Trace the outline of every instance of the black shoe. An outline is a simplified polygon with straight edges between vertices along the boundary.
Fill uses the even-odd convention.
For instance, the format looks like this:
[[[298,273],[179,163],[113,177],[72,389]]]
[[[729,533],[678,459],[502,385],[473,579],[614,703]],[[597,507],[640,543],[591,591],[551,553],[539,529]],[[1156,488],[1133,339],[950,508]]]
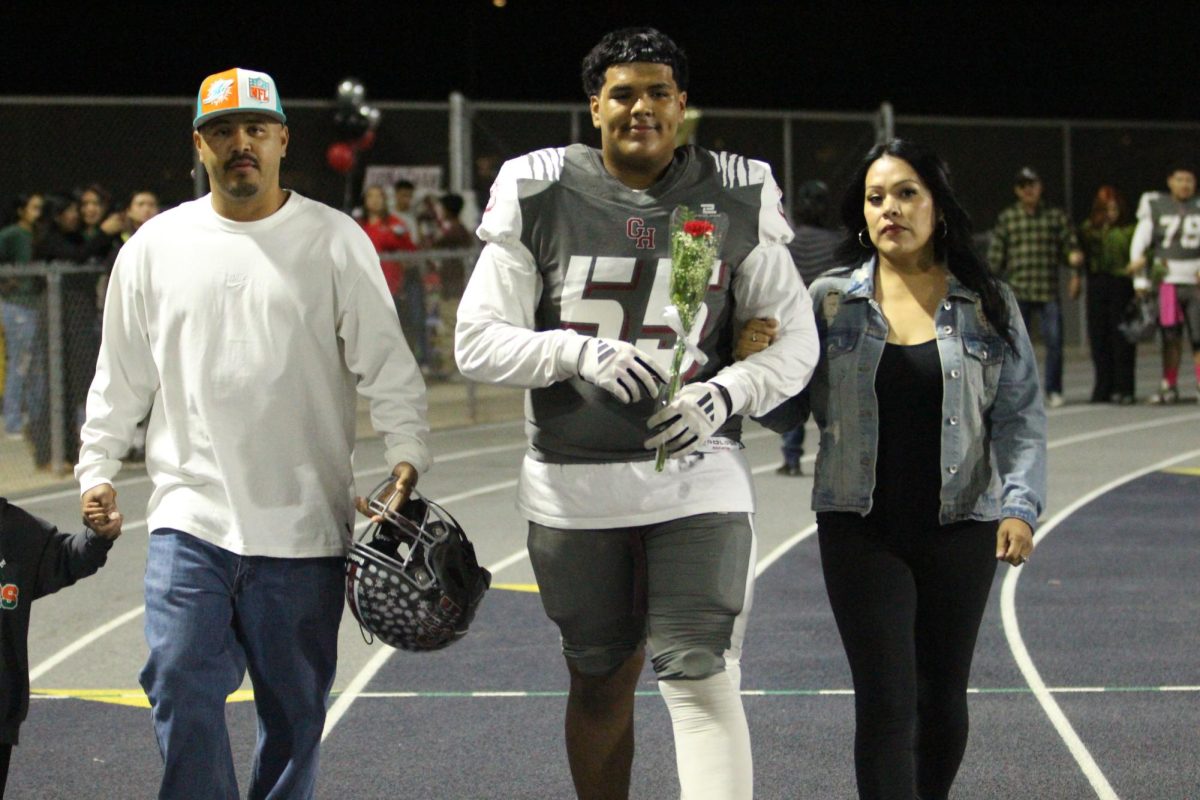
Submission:
[[[804,475],[799,464],[787,464],[785,463],[775,470],[776,474],[792,477],[798,477]]]

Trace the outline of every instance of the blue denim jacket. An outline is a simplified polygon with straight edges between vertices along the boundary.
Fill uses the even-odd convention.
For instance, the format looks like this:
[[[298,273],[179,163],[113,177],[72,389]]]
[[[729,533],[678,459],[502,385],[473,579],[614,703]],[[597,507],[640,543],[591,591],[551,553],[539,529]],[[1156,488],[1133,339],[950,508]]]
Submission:
[[[935,314],[937,345],[943,372],[943,424],[941,442],[940,522],[944,524],[967,519],[992,520],[1002,517],[1016,517],[1035,527],[1046,495],[1046,419],[1040,391],[1036,359],[1012,293],[1006,285],[1003,290],[1010,310],[1016,353],[985,319],[978,295],[950,276],[947,294]],[[841,269],[816,280],[810,289],[822,347],[820,360],[807,392],[821,435],[815,473],[813,509],[817,511],[853,511],[865,515],[871,508],[875,483],[878,442],[878,406],[874,383],[889,327],[874,297],[874,259],[856,270]]]

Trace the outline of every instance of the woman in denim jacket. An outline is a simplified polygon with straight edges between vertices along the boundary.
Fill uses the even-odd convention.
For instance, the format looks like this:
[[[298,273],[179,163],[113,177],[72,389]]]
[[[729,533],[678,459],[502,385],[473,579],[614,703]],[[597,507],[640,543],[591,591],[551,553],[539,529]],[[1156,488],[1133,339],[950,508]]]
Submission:
[[[810,290],[822,344],[822,357],[805,395],[821,430],[813,497],[826,588],[852,671],[856,708],[855,764],[860,798],[946,798],[966,747],[968,723],[966,690],[975,641],[999,559],[1020,567],[1032,552],[1033,530],[1045,500],[1045,420],[1034,354],[1011,291],[995,279],[970,244],[971,224],[951,189],[945,165],[932,151],[902,139],[873,148],[857,171],[841,207],[848,235],[837,253],[842,262],[867,260],[860,268],[833,270],[815,281]],[[739,350],[755,335],[761,342],[763,330],[752,325],[743,332]]]

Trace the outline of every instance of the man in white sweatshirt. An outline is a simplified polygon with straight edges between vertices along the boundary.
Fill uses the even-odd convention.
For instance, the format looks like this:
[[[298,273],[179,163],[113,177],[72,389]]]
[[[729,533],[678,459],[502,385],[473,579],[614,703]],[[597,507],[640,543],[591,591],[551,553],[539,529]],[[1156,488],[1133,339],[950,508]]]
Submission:
[[[337,632],[342,613],[343,558],[351,537],[355,504],[351,458],[355,441],[356,391],[370,400],[372,424],[383,435],[399,491],[405,498],[429,464],[423,379],[402,336],[373,246],[353,219],[280,186],[279,170],[290,136],[274,82],[267,74],[236,68],[205,78],[198,96],[193,139],[213,191],[149,220],[122,248],[113,270],[105,307],[102,347],[90,392],[77,472],[83,503],[99,501],[89,521],[102,530],[117,501],[112,482],[138,422],[149,411],[145,466],[154,486],[147,513],[150,538],[145,584],[148,660],[139,678],[150,699],[164,766],[160,797],[225,798],[239,796],[223,710],[249,668],[260,723],[249,797],[312,798],[325,709],[335,672]]]

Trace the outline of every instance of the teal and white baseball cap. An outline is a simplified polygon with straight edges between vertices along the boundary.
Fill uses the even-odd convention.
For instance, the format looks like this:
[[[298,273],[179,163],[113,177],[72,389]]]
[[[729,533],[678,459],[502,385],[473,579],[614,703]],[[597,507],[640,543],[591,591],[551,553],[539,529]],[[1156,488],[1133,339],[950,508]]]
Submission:
[[[234,113],[262,113],[281,123],[287,124],[275,82],[271,76],[263,72],[235,67],[209,76],[202,82],[197,96],[196,113],[193,124],[194,130],[215,118]]]

